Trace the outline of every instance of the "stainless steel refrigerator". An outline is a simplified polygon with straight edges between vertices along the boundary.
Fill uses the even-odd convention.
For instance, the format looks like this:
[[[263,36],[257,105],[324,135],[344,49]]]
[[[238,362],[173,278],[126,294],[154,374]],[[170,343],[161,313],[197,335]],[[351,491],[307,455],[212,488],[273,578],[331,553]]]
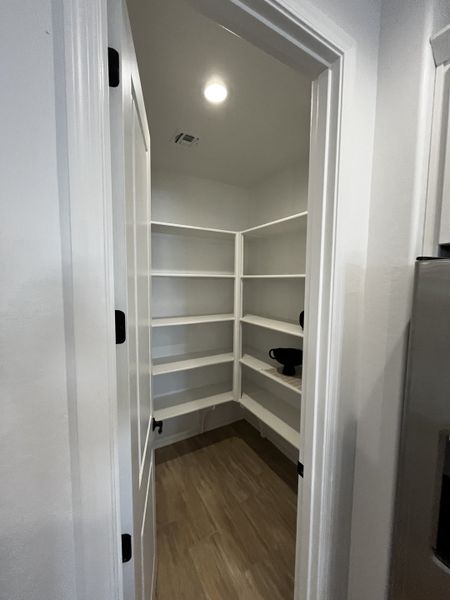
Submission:
[[[391,579],[391,600],[450,600],[450,259],[435,259],[421,258],[416,262],[413,309],[410,330],[398,482]]]

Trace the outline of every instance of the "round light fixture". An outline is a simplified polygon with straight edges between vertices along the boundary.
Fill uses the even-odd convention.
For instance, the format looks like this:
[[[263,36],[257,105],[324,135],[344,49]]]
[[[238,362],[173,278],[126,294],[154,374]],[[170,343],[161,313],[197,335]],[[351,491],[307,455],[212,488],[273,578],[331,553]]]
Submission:
[[[205,85],[204,91],[204,95],[207,100],[211,103],[215,104],[219,104],[225,101],[228,95],[228,91],[227,88],[223,82],[218,80],[212,80]]]

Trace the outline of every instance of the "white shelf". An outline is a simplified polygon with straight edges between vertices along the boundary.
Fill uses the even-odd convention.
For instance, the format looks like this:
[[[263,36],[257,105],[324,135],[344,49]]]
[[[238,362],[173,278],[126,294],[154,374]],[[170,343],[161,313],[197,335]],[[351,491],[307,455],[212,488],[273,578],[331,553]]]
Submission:
[[[241,278],[244,279],[305,279],[306,275],[304,274],[269,274],[271,275],[265,274],[267,275],[242,275]]]
[[[241,318],[241,322],[247,323],[268,329],[285,333],[299,337],[303,337],[303,333],[299,324],[291,323],[283,321],[276,320],[258,316],[256,315],[248,314]]]
[[[152,375],[158,375],[172,373],[199,368],[209,366],[232,362],[234,361],[234,354],[230,352],[228,353],[217,354],[206,356],[196,356],[186,357],[181,360],[176,360],[172,359],[168,361],[164,358],[165,362],[161,362],[158,364],[155,360],[152,369]]]
[[[271,398],[269,394],[257,394],[258,400],[245,392],[241,398],[241,404],[261,421],[269,427],[294,447],[299,448],[300,444],[300,433],[288,424],[285,420],[277,416],[274,411],[284,411],[286,419],[292,422],[298,417],[299,422],[299,413],[292,409],[284,402],[273,397]]]
[[[271,364],[263,361],[249,354],[244,354],[240,361],[242,364],[289,389],[294,392],[301,395],[301,391],[302,381],[300,377],[294,376],[288,376],[278,372],[277,368]]]
[[[233,278],[235,277],[234,273],[222,272],[195,271],[185,271],[153,270],[151,273],[152,277],[161,277],[184,278]]]
[[[182,402],[158,409],[154,411],[154,416],[156,420],[163,420],[173,418],[178,416],[185,415],[204,409],[235,400],[232,391],[222,393],[191,400],[186,402]],[[159,400],[165,400],[165,397],[160,397]]]
[[[207,236],[216,235],[223,237],[228,237],[236,235],[237,232],[233,231],[211,228],[164,222],[156,221],[151,221],[152,233],[164,233],[187,234],[191,233],[197,235],[203,235]]]
[[[189,325],[220,322],[233,321],[234,319],[234,314],[214,314],[210,315],[190,316],[153,318],[151,322],[152,327],[165,327],[172,326]]]
[[[297,231],[306,230],[307,216],[308,214],[307,211],[299,213],[254,227],[244,230],[242,233],[247,236],[254,237],[262,237],[270,235],[278,235]]]

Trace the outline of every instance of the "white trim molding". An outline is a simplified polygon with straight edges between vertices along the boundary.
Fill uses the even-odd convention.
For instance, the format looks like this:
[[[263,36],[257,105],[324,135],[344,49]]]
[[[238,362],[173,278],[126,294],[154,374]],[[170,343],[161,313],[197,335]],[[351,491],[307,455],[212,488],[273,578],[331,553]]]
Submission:
[[[343,218],[351,184],[353,159],[349,133],[342,134],[350,130],[353,113],[356,46],[353,40],[308,1],[292,3],[286,0],[191,0],[203,13],[297,70],[308,73],[315,82],[313,86],[309,186],[309,203],[311,212],[308,231],[309,265],[310,280],[306,294],[305,308],[308,312],[308,326],[306,331],[305,386],[303,392],[300,456],[305,475],[299,486],[299,523],[297,546],[295,600],[345,600],[347,591],[348,559],[350,544],[352,481],[346,472],[346,465],[354,463],[355,439],[349,439],[341,415],[352,411],[352,400],[340,392],[343,333],[343,315],[347,290],[340,274],[346,270],[346,255],[336,250],[344,245],[347,225]]]
[[[450,182],[450,155],[448,150],[450,142],[449,124],[450,108],[450,24],[432,37],[430,42],[436,67],[435,74],[432,114],[432,123],[428,174],[426,207],[424,229],[423,254],[432,256],[439,254],[439,244],[450,244],[450,203],[447,199]]]
[[[449,61],[450,61],[450,23],[448,25],[432,36],[430,41],[432,49],[434,59],[436,66],[439,66]]]

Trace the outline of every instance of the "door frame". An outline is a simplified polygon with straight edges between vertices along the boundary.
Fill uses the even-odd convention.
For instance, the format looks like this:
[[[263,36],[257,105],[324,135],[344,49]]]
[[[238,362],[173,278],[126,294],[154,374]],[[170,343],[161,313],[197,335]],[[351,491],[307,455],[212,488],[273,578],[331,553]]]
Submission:
[[[345,481],[351,495],[352,484],[344,473],[346,462],[353,463],[354,449],[346,447],[346,433],[339,413],[344,401],[339,394],[345,287],[339,277],[345,268],[344,258],[337,250],[341,236],[345,235],[345,223],[338,219],[339,206],[343,201],[349,175],[346,158],[351,152],[351,146],[343,143],[343,127],[348,125],[351,118],[355,69],[355,43],[351,38],[309,3],[301,1],[294,5],[286,0],[189,0],[204,14],[295,69],[309,72],[313,80],[308,201],[308,243],[307,254],[309,278],[305,295],[305,310],[308,320],[304,338],[308,351],[303,370],[305,383],[302,390],[300,460],[304,468],[304,478],[299,485],[296,565],[295,600],[345,599],[348,573],[334,558],[334,548],[347,553],[335,523],[339,521],[350,530],[350,519],[341,495]]]
[[[60,123],[58,141],[60,158],[61,216],[66,259],[64,263],[66,324],[68,335],[68,353],[74,365],[70,382],[71,408],[69,427],[73,470],[73,501],[77,516],[75,529],[77,568],[80,596],[105,600],[122,597],[122,573],[120,557],[120,526],[114,320],[113,238],[107,61],[108,27],[107,0],[61,0],[55,4],[55,62],[56,100]],[[297,552],[295,600],[342,599],[347,575],[333,560],[338,535],[334,522],[348,518],[348,509],[340,499],[346,457],[352,459],[353,449],[348,449],[339,410],[343,400],[339,394],[345,283],[337,276],[343,272],[343,259],[337,250],[341,237],[348,235],[338,209],[348,192],[352,146],[349,131],[353,108],[356,46],[353,40],[307,0],[299,0],[293,5],[287,0],[191,0],[204,12],[291,66],[308,70],[314,78],[309,195],[317,208],[310,217],[312,237],[323,240],[310,265],[320,267],[320,277],[313,278],[308,293],[310,314],[315,310],[316,331],[305,331],[306,342],[313,351],[306,367],[308,384],[303,396],[303,444],[301,458],[306,472],[299,499],[303,507],[300,528],[303,545]],[[96,338],[92,340],[92,325],[94,318]]]

